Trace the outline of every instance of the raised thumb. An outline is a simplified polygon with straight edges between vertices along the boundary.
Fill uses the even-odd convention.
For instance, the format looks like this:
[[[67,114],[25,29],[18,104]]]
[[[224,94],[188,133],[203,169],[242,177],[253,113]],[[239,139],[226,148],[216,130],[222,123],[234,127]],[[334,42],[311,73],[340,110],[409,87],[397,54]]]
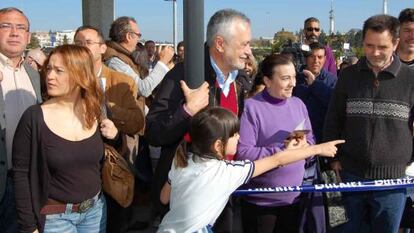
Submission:
[[[187,85],[185,81],[181,80],[180,81],[180,85],[182,90],[184,94],[188,93],[190,90],[190,89]]]

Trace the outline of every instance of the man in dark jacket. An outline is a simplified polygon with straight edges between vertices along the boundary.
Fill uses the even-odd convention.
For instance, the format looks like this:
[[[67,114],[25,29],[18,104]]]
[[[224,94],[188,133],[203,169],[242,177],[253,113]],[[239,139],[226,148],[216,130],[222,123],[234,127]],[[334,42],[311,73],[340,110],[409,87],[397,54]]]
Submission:
[[[150,108],[147,118],[145,135],[150,145],[162,146],[161,155],[155,173],[153,187],[154,191],[153,195],[156,209],[164,215],[167,207],[162,208],[159,198],[160,190],[167,180],[167,176],[170,169],[174,154],[177,147],[188,131],[189,121],[193,115],[208,106],[222,106],[232,111],[237,115],[241,115],[243,107],[243,85],[238,81],[244,67],[246,60],[251,54],[250,42],[251,38],[250,21],[245,15],[234,10],[222,10],[215,13],[209,21],[207,29],[207,44],[205,52],[205,81],[198,89],[189,89],[184,81],[184,68],[183,63],[177,64],[166,76],[160,85],[159,90]],[[220,229],[215,228],[215,232],[231,232],[231,221],[232,217],[228,217],[224,222],[225,227]]]
[[[294,95],[300,98],[304,102],[307,107],[312,126],[313,133],[318,143],[322,140],[322,133],[323,125],[331,94],[335,85],[337,78],[323,68],[326,60],[325,47],[318,42],[314,43],[310,44],[310,53],[306,58],[306,66],[304,70],[297,75],[297,83],[294,89]]]
[[[336,160],[331,163],[331,167],[339,173],[343,181],[363,181],[381,179],[401,178],[405,176],[405,169],[412,156],[413,147],[412,134],[412,122],[410,114],[414,105],[414,71],[400,61],[394,53],[398,43],[399,22],[395,17],[384,15],[377,15],[366,20],[363,27],[363,47],[365,55],[358,63],[347,68],[341,73],[336,85],[327,114],[324,131],[324,140],[339,138],[345,139],[346,143],[339,148]],[[338,230],[342,232],[367,232],[360,231],[361,223],[368,213],[368,224],[372,232],[381,233],[398,232],[399,225],[402,214],[406,196],[406,189],[397,189],[394,190],[343,193],[349,221]]]

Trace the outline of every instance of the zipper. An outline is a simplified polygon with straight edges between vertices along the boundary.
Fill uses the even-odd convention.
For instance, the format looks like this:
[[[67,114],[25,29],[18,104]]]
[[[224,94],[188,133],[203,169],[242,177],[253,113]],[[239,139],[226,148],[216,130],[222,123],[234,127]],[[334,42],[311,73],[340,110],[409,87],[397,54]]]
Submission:
[[[379,91],[379,84],[380,86],[378,75],[375,75],[375,73],[371,71],[371,72],[374,77],[373,87],[371,92],[372,106],[372,112],[373,116],[374,116],[375,106],[375,101],[377,94]],[[375,130],[376,123],[377,119],[376,117],[373,117],[371,121],[371,133],[370,138],[368,154],[372,154],[374,140]]]

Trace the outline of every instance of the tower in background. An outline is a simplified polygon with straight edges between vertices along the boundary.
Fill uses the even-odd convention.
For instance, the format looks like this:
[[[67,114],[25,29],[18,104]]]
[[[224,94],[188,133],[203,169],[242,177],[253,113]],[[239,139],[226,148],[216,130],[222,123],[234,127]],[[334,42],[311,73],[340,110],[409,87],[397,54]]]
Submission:
[[[329,35],[331,35],[335,33],[335,29],[334,14],[333,4],[333,0],[331,0],[331,10],[329,11],[330,17],[329,15],[330,24]]]

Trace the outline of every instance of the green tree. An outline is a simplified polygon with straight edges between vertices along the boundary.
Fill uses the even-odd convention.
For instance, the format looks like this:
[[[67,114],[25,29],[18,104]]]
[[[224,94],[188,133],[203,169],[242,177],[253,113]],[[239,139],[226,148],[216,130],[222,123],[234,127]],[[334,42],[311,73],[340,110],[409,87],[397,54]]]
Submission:
[[[31,36],[31,38],[29,44],[27,46],[28,49],[31,49],[40,47],[40,42],[36,35],[36,33],[32,33]]]
[[[324,44],[324,45],[329,44],[328,41],[328,36],[323,29],[322,31],[321,29],[321,33],[319,37],[318,42]]]
[[[364,54],[362,46],[360,47],[352,47],[352,49],[351,49],[353,54],[358,58],[361,58]]]

